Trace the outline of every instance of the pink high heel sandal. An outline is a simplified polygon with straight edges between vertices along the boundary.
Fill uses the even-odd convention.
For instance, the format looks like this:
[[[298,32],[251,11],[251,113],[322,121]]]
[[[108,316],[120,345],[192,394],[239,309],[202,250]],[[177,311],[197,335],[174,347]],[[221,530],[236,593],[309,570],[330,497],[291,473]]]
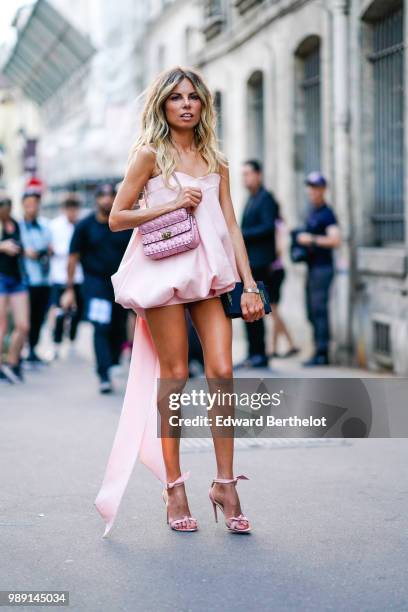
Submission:
[[[241,513],[238,517],[233,516],[225,519],[225,523],[229,530],[235,533],[246,533],[252,530],[249,524],[248,518]],[[214,514],[216,522],[218,522],[217,511],[217,507],[225,514],[224,507],[220,502],[215,499],[213,491],[213,487],[215,483],[226,484],[232,483],[236,484],[239,479],[244,480],[248,480],[250,479],[243,475],[240,475],[232,479],[224,479],[214,478],[211,485],[209,492],[209,497],[213,505]],[[237,523],[245,521],[248,525],[247,528],[239,528]]]
[[[198,527],[197,523],[197,519],[193,517],[185,515],[184,517],[177,519],[171,520],[169,523],[168,499],[168,495],[166,491],[182,484],[189,478],[190,472],[186,472],[173,482],[167,483],[166,488],[167,489],[163,489],[163,499],[166,505],[167,517],[167,524],[169,524],[170,528],[176,531],[183,532],[188,532],[197,531]],[[186,520],[195,522],[195,526],[190,528],[180,527]]]

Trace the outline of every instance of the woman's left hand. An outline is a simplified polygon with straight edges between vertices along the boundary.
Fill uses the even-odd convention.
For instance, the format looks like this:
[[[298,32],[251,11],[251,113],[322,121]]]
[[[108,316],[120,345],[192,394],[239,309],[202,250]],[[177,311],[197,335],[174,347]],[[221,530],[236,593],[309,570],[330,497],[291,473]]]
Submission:
[[[243,319],[247,322],[252,322],[262,318],[265,314],[263,303],[262,299],[260,295],[255,293],[249,293],[243,292],[241,296],[241,308],[243,315]]]

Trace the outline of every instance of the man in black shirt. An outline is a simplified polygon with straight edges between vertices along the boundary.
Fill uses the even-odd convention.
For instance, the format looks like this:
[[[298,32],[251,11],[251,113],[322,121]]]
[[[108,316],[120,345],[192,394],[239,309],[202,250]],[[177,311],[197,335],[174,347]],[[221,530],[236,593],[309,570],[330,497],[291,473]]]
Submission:
[[[297,242],[308,249],[307,259],[306,302],[308,318],[313,327],[315,347],[315,354],[303,364],[307,366],[324,365],[329,364],[329,345],[330,337],[329,314],[329,293],[334,274],[333,249],[339,247],[341,243],[341,237],[336,217],[332,209],[325,202],[327,182],[324,176],[318,172],[313,172],[307,177],[308,195],[311,207],[306,223],[305,231],[297,234]]]
[[[243,176],[244,184],[250,194],[243,213],[241,224],[241,229],[247,251],[251,269],[255,280],[263,280],[270,296],[272,294],[271,281],[272,276],[271,265],[276,258],[275,237],[275,225],[278,214],[278,206],[272,194],[264,188],[262,177],[262,167],[260,162],[256,160],[247,160],[243,166]],[[250,323],[244,322],[249,346],[249,354],[246,360],[234,367],[268,367],[268,361],[265,348],[265,328],[263,318]]]
[[[112,390],[109,374],[110,366],[118,364],[121,347],[127,336],[126,329],[127,311],[114,301],[114,294],[110,276],[116,273],[133,231],[110,232],[108,222],[109,216],[116,193],[113,186],[106,184],[98,188],[96,194],[96,211],[77,223],[70,244],[67,289],[61,300],[62,308],[69,308],[75,305],[75,296],[73,288],[74,275],[77,262],[81,262],[84,274],[83,287],[86,317],[94,325],[94,345],[98,375],[100,380],[100,392],[109,394]]]

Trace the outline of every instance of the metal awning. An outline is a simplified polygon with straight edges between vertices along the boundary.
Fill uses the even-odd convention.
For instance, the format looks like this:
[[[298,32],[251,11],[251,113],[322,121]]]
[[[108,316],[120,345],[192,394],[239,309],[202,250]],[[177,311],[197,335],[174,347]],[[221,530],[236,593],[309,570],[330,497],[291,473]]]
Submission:
[[[49,97],[53,95],[64,82],[94,54],[95,49],[89,40],[73,26],[53,7],[45,0],[37,0],[25,25],[19,34],[15,45],[2,70],[12,83],[21,88],[28,97],[39,104],[43,104]]]

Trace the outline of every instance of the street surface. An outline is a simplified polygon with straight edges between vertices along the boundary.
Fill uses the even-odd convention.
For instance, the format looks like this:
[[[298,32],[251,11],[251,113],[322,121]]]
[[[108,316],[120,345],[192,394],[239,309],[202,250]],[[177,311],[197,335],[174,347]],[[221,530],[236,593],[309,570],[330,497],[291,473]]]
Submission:
[[[210,440],[183,440],[183,470],[192,470],[187,486],[191,509],[201,525],[198,533],[176,534],[166,524],[160,484],[143,465],[137,464],[120,507],[116,523],[108,539],[102,539],[103,522],[92,505],[102,479],[121,408],[126,372],[115,374],[116,393],[111,396],[99,396],[86,343],[89,330],[84,330],[78,356],[66,357],[38,371],[27,372],[25,385],[0,387],[0,405],[2,422],[0,452],[1,478],[0,537],[2,552],[0,564],[1,590],[69,590],[70,608],[76,612],[139,612],[270,611],[371,611],[408,610],[407,565],[408,443],[405,439],[237,440],[236,473],[249,475],[250,481],[237,484],[244,511],[253,523],[253,534],[237,536],[228,532],[222,522],[215,524],[207,493],[215,469]],[[246,371],[243,375],[265,375]]]

